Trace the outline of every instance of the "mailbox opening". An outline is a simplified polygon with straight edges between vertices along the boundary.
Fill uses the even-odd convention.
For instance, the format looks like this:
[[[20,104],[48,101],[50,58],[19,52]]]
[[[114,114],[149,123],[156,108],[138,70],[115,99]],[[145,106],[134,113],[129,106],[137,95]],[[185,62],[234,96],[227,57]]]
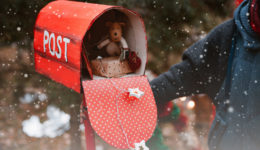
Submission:
[[[137,14],[128,10],[119,7],[109,9],[96,18],[90,26],[85,35],[82,46],[83,53],[86,57],[84,64],[82,66],[82,75],[83,79],[98,79],[116,77],[123,77],[130,76],[143,75],[144,73],[147,57],[147,48],[145,28],[141,19]],[[126,43],[126,46],[118,41],[115,42],[111,39],[109,31],[110,31],[111,27],[107,25],[109,23],[121,23],[122,35],[122,39],[125,39]],[[107,46],[110,44],[103,46],[101,49],[100,46],[102,42],[108,44],[104,41],[112,42],[112,49],[108,49],[113,51],[118,47],[113,48],[114,43],[118,44],[120,49],[120,53],[111,56],[107,51]],[[135,62],[136,62],[135,58],[139,59],[138,65],[135,69],[131,66],[132,60],[128,60],[132,55]],[[133,56],[134,53],[137,56]]]

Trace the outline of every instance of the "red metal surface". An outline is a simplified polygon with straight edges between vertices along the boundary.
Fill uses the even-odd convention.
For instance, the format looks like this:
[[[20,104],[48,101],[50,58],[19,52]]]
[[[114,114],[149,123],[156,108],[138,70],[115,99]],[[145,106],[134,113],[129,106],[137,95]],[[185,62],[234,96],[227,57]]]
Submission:
[[[38,72],[51,78],[59,82],[59,81],[63,83],[62,84],[66,85],[66,86],[71,88],[78,92],[80,92],[80,82],[77,80],[80,79],[80,71],[72,67],[70,67],[66,65],[61,65],[59,62],[51,60],[47,58],[41,56],[37,53],[35,53],[35,67],[36,67]]]
[[[78,2],[66,1],[54,1],[45,6],[40,12],[36,21],[34,33],[35,66],[36,71],[49,77],[57,82],[61,83],[70,88],[80,93],[81,83],[80,79],[81,75],[81,58],[82,44],[85,33],[99,15],[100,15],[105,11],[116,6],[109,6]],[[71,41],[68,43],[64,42],[64,40],[68,39]],[[67,45],[67,55],[65,55],[65,48]],[[51,51],[49,48],[49,42],[50,43]],[[60,58],[57,57],[60,55]],[[55,42],[55,46],[53,45]],[[52,32],[54,35],[53,37]]]

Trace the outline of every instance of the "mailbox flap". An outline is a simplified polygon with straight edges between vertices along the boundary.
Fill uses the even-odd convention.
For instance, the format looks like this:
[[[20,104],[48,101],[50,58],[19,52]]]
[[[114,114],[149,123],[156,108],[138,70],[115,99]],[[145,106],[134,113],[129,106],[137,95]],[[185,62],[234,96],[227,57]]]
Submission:
[[[148,81],[146,76],[135,76],[133,77],[116,78],[108,79],[104,79],[83,81],[82,85],[84,90],[85,98],[86,103],[91,124],[93,128],[99,136],[105,140],[109,144],[118,148],[124,149],[132,147],[133,148],[135,143],[139,143],[144,140],[147,141],[152,135],[156,125],[157,119],[157,109],[154,97]]]

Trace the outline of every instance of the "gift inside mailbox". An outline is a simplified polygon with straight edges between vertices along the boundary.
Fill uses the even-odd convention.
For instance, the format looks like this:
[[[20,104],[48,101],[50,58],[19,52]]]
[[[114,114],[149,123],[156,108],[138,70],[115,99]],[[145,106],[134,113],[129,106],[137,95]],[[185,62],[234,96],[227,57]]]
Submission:
[[[137,13],[119,6],[112,6],[69,1],[55,1],[46,5],[40,12],[36,21],[34,32],[34,45],[35,67],[36,71],[67,87],[84,94],[85,100],[87,106],[89,119],[94,130],[100,136],[107,142],[112,145],[119,148],[132,148],[137,143],[148,140],[151,136],[156,125],[157,113],[156,107],[153,95],[147,79],[144,74],[147,58],[147,41],[144,24],[141,18]],[[117,36],[119,33],[121,40],[113,40],[112,36]],[[131,94],[134,95],[135,99],[131,98]],[[120,31],[115,33],[117,29]]]

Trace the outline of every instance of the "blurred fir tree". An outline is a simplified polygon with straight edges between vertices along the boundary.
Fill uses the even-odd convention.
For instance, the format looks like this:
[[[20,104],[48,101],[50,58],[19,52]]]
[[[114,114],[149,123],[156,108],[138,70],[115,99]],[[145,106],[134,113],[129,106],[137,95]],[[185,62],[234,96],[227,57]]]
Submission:
[[[233,0],[172,0],[168,1],[158,0],[144,0],[140,1],[136,0],[112,0],[108,1],[102,0],[89,0],[86,2],[113,5],[120,5],[129,9],[137,11],[144,18],[148,38],[149,52],[152,54],[153,58],[148,64],[148,68],[156,73],[160,73],[168,69],[172,65],[167,63],[168,56],[172,53],[180,53],[191,44],[198,39],[194,37],[194,30],[198,32],[198,35],[205,33],[229,16],[231,16],[233,11]],[[25,47],[32,52],[30,58],[33,58],[32,48],[31,44],[33,40],[33,31],[36,18],[41,8],[52,0],[32,0],[28,1],[24,0],[2,0],[0,7],[0,45],[8,45],[15,43],[20,47]],[[63,99],[62,103],[65,106],[69,106],[76,101],[70,100],[75,98],[77,94],[49,80],[42,76],[38,76],[30,79],[23,80],[18,74],[15,80],[17,89],[16,96],[19,96],[23,94],[22,90],[26,83],[30,83],[34,86],[53,88],[49,93],[50,97],[56,98],[57,95],[61,95],[59,99]],[[22,73],[26,72],[30,75],[34,73],[34,69],[33,65],[20,64]],[[68,94],[61,94],[65,92]],[[59,94],[58,91],[62,91]],[[80,99],[79,96],[76,98]]]
[[[1,1],[0,10],[0,43],[6,45],[10,44],[14,42],[18,42],[17,44],[21,46],[30,46],[30,41],[32,40],[33,32],[33,27],[38,13],[41,8],[51,0],[32,0],[28,1],[22,0],[3,0]]]
[[[141,1],[135,0],[112,0],[108,1],[102,0],[87,0],[87,2],[104,4],[115,5],[120,5],[139,12],[144,19],[147,30],[149,50],[153,55],[153,60],[149,61],[148,68],[159,74],[167,69],[172,65],[167,63],[167,58],[170,53],[180,53],[192,43],[197,40],[191,31],[197,31],[198,33],[207,33],[210,29],[218,24],[227,16],[232,15],[233,7],[233,0],[173,0],[169,1],[157,0],[145,0]],[[28,1],[20,0],[2,0],[0,7],[0,44],[10,44],[15,42],[20,46],[30,46],[31,42],[33,39],[33,29],[36,18],[41,8],[52,0],[32,0]]]

